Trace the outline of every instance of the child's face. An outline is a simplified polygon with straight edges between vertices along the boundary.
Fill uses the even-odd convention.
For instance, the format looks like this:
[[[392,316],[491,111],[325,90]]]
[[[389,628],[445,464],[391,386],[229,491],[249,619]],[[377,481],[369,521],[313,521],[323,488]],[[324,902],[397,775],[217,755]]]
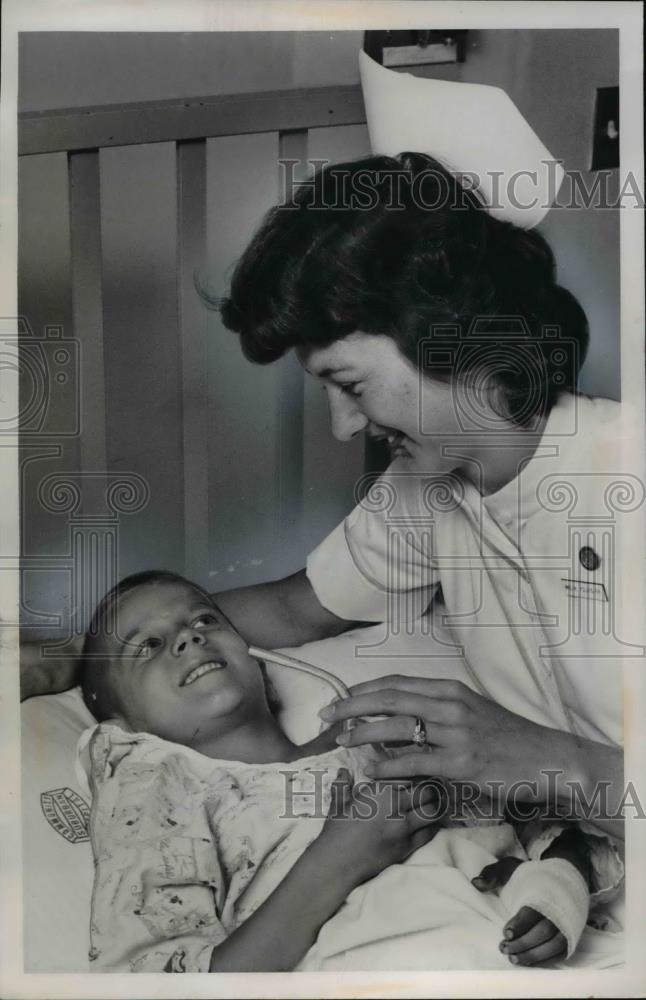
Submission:
[[[179,582],[160,581],[141,586],[120,600],[117,612],[117,637],[110,638],[111,685],[123,710],[125,720],[133,730],[149,732],[175,742],[193,746],[207,735],[217,735],[217,719],[226,732],[226,718],[240,720],[267,711],[263,678],[257,661],[250,657],[244,641],[199,591]]]

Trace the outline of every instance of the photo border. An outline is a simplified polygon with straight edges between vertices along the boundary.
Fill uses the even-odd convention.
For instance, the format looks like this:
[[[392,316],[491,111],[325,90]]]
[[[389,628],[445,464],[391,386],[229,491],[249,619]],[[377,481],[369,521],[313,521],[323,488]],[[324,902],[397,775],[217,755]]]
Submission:
[[[5,0],[2,10],[2,66],[0,124],[0,280],[2,316],[17,316],[17,93],[18,31],[188,31],[353,30],[418,27],[421,21],[454,28],[618,28],[620,32],[621,178],[630,168],[644,190],[642,123],[643,78],[642,5],[637,2],[486,2],[448,3],[429,0],[327,2],[279,0],[185,0],[79,3],[72,0]],[[2,791],[2,906],[0,918],[0,994],[6,998],[58,997],[284,997],[609,996],[642,994],[646,985],[646,950],[643,945],[646,922],[646,822],[626,821],[627,868],[630,874],[626,895],[627,965],[620,970],[528,970],[453,972],[334,973],[137,975],[119,974],[39,975],[22,972],[22,919],[18,630],[6,625],[0,633],[3,670],[0,675],[1,734],[4,768]],[[626,437],[639,447],[644,438],[644,253],[642,212],[626,210],[621,217],[621,379]],[[626,719],[625,775],[643,788],[646,735],[643,725],[646,688],[642,661],[628,662],[624,672]],[[3,495],[0,536],[10,548],[1,554],[3,560],[19,556],[17,440],[5,436],[1,443]],[[631,537],[624,553],[629,572],[621,586],[624,619],[641,622],[645,594],[643,525],[641,538]],[[0,621],[16,621],[19,601],[17,572],[4,571],[0,579]],[[17,381],[3,371],[0,414],[17,412]],[[646,480],[643,448],[634,453],[630,468]]]

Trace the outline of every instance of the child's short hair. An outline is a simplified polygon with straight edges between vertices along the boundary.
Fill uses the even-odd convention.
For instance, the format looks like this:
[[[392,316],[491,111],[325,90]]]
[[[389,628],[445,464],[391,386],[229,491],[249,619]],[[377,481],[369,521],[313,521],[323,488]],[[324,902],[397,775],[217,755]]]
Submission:
[[[95,610],[85,636],[82,654],[80,687],[85,704],[99,723],[122,712],[123,708],[111,684],[110,659],[105,649],[105,639],[116,633],[117,607],[122,598],[142,586],[163,582],[181,584],[196,591],[228,621],[225,615],[215,604],[211,596],[204,588],[180,574],[171,571],[155,569],[132,574],[117,583],[101,600]],[[263,675],[269,708],[275,715],[280,706],[275,690],[266,672],[265,663],[258,661]]]

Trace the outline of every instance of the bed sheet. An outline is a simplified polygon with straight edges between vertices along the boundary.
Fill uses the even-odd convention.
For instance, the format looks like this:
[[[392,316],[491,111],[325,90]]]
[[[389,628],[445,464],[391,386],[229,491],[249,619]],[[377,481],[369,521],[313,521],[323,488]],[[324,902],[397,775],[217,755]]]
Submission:
[[[469,881],[501,853],[497,835],[505,833],[502,827],[490,827],[491,839],[483,838],[483,830],[441,830],[429,844],[421,848],[404,864],[392,866],[351,894],[346,903],[323,927],[316,943],[299,966],[302,971],[490,970],[511,971],[521,976],[531,974],[531,970],[511,966],[498,949],[504,925],[511,915],[496,894],[480,894]],[[624,935],[586,927],[575,954],[568,962],[555,966],[564,969],[609,969],[621,967],[624,961]]]

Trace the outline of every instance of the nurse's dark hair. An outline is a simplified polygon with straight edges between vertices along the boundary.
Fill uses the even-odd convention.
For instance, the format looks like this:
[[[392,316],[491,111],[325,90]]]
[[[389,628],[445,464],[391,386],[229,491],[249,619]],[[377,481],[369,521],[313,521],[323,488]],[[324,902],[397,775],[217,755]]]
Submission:
[[[589,341],[586,315],[573,295],[557,284],[554,254],[536,229],[526,230],[490,215],[477,196],[433,158],[409,151],[395,157],[375,156],[318,170],[311,181],[297,188],[291,200],[270,210],[234,270],[228,298],[215,300],[202,290],[206,303],[220,309],[225,327],[239,334],[243,353],[252,361],[269,364],[291,348],[327,345],[357,331],[393,338],[401,353],[429,377],[446,382],[463,379],[492,381],[502,398],[506,416],[521,424],[550,409],[561,391],[574,391]]]
[[[107,638],[115,634],[117,625],[117,608],[122,599],[142,586],[164,582],[181,584],[202,595],[206,604],[214,608],[234,627],[222,610],[217,606],[209,593],[198,584],[172,571],[153,569],[133,574],[123,579],[107,592],[96,607],[84,638],[80,676],[81,692],[86,705],[98,723],[122,713],[124,709],[112,684],[112,674],[105,644]],[[275,715],[280,707],[279,699],[262,661],[258,661],[263,675],[268,706]]]

